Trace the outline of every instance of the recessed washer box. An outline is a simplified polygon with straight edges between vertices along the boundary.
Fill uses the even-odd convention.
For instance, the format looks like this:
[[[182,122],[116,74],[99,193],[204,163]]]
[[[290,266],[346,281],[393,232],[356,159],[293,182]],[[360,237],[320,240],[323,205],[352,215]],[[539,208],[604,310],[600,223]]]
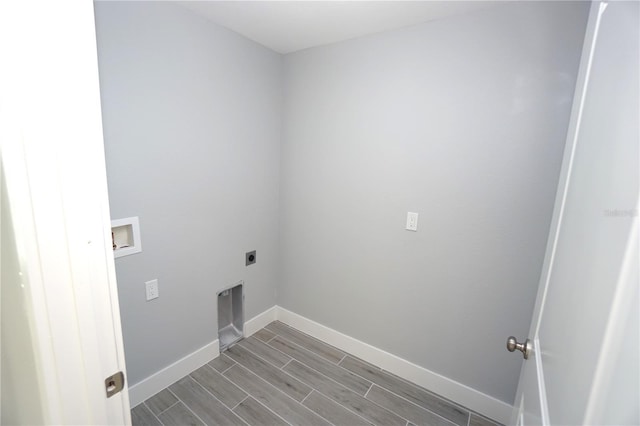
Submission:
[[[244,306],[243,281],[241,281],[231,287],[220,291],[217,296],[218,302],[218,330],[220,353],[238,341],[243,338],[244,318]]]
[[[112,246],[114,254],[116,258],[141,252],[141,243],[139,221],[138,217],[128,217],[130,218],[117,219],[111,221],[112,241]]]

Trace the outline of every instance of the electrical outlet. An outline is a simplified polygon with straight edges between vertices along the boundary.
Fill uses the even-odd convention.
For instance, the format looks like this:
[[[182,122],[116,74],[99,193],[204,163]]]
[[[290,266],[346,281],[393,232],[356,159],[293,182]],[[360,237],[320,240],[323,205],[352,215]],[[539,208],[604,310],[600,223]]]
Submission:
[[[158,281],[157,279],[145,282],[146,290],[146,300],[149,301],[151,300],[159,297],[159,292]]]
[[[245,255],[245,265],[248,266],[256,263],[257,258],[255,249],[254,251],[248,252]]]
[[[418,213],[411,212],[407,212],[407,217],[406,230],[415,231],[417,231],[418,223]]]

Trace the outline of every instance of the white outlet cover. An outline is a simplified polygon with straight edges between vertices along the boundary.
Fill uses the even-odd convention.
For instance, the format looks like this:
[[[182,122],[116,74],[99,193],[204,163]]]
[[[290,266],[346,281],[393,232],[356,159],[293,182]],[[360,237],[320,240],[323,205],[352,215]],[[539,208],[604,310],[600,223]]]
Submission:
[[[406,230],[415,231],[417,231],[418,225],[418,213],[412,212],[408,212],[407,215]]]
[[[146,299],[147,301],[152,300],[159,297],[158,279],[157,281],[157,279],[145,282],[146,295]]]

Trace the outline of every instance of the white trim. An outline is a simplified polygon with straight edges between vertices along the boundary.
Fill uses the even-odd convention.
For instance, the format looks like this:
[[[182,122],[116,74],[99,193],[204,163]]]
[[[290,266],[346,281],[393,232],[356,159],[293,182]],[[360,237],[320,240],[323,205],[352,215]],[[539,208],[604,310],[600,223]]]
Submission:
[[[244,328],[245,337],[251,336],[256,332],[263,328],[270,323],[276,320],[277,314],[277,306],[274,306],[257,315],[245,323]]]
[[[617,283],[616,290],[603,340],[587,406],[583,424],[604,424],[607,420],[603,415],[606,402],[612,391],[612,379],[617,369],[621,368],[618,358],[621,351],[626,350],[625,345],[629,336],[625,334],[626,330],[625,323],[630,320],[632,312],[638,301],[638,259],[639,245],[638,218],[634,217]],[[636,211],[640,208],[640,204],[636,204]]]
[[[509,422],[513,407],[509,404],[448,378],[368,344],[339,332],[288,310],[278,306],[275,317],[280,321],[314,337],[362,359],[402,378],[425,388],[483,415],[505,424]]]
[[[117,230],[125,227],[124,234],[128,236],[126,243],[127,243],[127,247],[118,247],[113,250],[114,257],[117,258],[142,252],[139,218],[136,216],[127,218],[111,220],[111,228],[112,236],[115,232],[115,240],[117,244],[120,234]]]
[[[201,367],[219,355],[219,345],[218,338],[212,342],[187,355],[139,382],[129,386],[129,392],[130,404],[132,408],[138,405],[144,401],[195,370]]]
[[[204,365],[219,356],[219,341],[217,339],[187,355],[141,381],[129,386],[129,394],[130,404],[132,408],[164,389],[178,380]],[[276,306],[274,306],[257,315],[245,323],[244,329],[246,337],[250,336],[268,324],[276,319]]]

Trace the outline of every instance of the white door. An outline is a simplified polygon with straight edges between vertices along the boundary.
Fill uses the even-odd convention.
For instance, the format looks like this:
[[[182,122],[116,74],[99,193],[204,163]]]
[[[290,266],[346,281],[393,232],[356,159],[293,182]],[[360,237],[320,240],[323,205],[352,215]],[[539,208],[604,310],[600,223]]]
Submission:
[[[93,6],[91,1],[0,2],[0,137],[2,221],[1,342],[1,424],[131,424],[127,388],[108,398],[105,379],[118,371],[126,374],[111,239],[102,133]]]
[[[532,344],[532,352],[523,365],[512,423],[573,425],[586,424],[639,424],[638,287],[638,231],[640,80],[640,11],[638,2],[593,2],[587,30],[560,180],[538,295],[529,336]]]

